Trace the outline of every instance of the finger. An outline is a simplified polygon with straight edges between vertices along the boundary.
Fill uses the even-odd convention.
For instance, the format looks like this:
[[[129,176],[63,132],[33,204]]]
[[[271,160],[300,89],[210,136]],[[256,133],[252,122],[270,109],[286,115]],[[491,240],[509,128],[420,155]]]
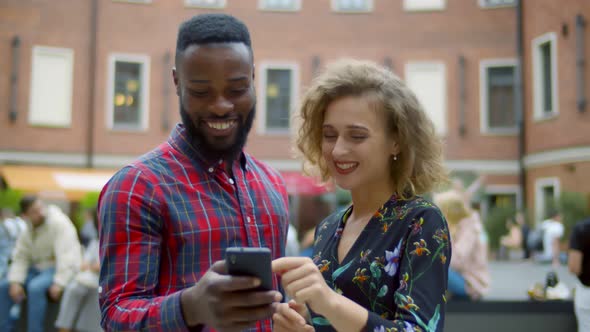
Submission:
[[[211,265],[210,270],[216,273],[220,274],[227,275],[227,267],[225,261],[226,260],[220,260],[215,262]]]
[[[220,292],[233,292],[237,291],[250,290],[258,287],[261,283],[260,279],[255,277],[245,276],[236,276],[217,274],[214,270],[210,277],[209,282],[213,289]]]
[[[291,298],[295,299],[297,303],[305,303],[300,298],[296,297],[296,294],[305,289],[313,287],[318,284],[317,280],[310,276],[300,279],[296,280],[286,285],[285,286],[285,291]]]
[[[250,323],[255,322],[266,319],[271,318],[273,314],[273,308],[271,304],[264,305],[255,307],[235,307],[228,310],[224,313],[222,319],[229,322],[230,324],[237,323]]]
[[[304,326],[306,323],[305,319],[295,310],[286,305],[287,306],[282,306],[278,309],[278,313],[287,320],[293,324],[298,324],[296,325]]]
[[[222,299],[223,303],[230,307],[249,307],[265,305],[270,305],[274,303],[280,302],[282,299],[282,293],[275,291],[242,291],[238,292],[228,292],[223,294]]]
[[[289,284],[296,280],[319,274],[319,268],[311,261],[297,268],[288,271],[284,273],[281,277],[281,282],[285,285]]]
[[[310,258],[306,257],[282,257],[272,261],[272,271],[276,273],[282,273],[299,267],[304,264],[308,262],[312,262]]]
[[[277,332],[288,331],[297,331],[297,328],[303,326],[298,326],[283,315],[275,313],[272,317],[273,319],[273,331]]]

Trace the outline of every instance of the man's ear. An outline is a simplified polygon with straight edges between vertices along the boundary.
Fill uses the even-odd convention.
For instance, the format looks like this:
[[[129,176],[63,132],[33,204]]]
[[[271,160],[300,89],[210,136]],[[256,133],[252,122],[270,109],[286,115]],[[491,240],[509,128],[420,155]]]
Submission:
[[[176,88],[176,92],[177,96],[180,96],[180,91],[179,80],[178,73],[175,66],[174,68],[173,66],[172,71],[173,81]]]
[[[255,64],[253,64],[252,67],[252,79],[253,83],[255,79],[255,75],[256,69]]]

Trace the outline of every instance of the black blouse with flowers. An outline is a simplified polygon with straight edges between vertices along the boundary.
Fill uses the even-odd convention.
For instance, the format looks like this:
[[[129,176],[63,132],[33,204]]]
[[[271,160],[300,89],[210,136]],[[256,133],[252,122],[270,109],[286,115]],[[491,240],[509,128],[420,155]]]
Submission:
[[[369,311],[369,316],[365,330],[371,332],[408,331],[442,331],[444,325],[445,299],[449,263],[451,256],[448,227],[446,221],[437,207],[420,197],[409,200],[401,200],[393,196],[373,216],[347,254],[342,263],[338,263],[337,249],[343,229],[353,207],[332,214],[318,225],[316,232],[313,260],[317,264],[327,283],[332,289],[359,304]],[[334,331],[327,319],[312,312],[312,320],[316,331]]]

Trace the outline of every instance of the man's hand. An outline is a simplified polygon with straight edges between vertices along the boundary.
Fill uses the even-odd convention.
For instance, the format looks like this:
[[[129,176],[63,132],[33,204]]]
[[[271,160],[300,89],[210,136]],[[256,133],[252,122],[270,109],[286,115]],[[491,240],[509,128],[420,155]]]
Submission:
[[[253,277],[234,276],[228,275],[224,261],[217,261],[211,267],[195,285],[182,292],[181,299],[181,306],[186,324],[190,327],[202,325],[221,331],[239,331],[254,327],[257,321],[270,318],[273,312],[273,303],[281,301],[282,295],[276,291],[257,291],[253,290],[260,285],[260,280]]]
[[[15,303],[19,303],[23,301],[26,297],[24,289],[22,285],[18,283],[11,283],[10,286],[9,290],[9,294],[11,298]]]
[[[50,299],[56,302],[59,301],[63,291],[63,287],[54,283],[55,284],[52,284],[48,290],[48,292]]]

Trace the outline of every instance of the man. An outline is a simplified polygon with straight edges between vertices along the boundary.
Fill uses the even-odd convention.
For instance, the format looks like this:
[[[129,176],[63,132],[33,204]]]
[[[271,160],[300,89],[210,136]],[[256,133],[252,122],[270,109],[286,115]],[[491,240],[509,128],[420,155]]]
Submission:
[[[576,224],[572,231],[570,241],[570,248],[568,254],[568,263],[569,271],[578,277],[579,282],[575,289],[574,300],[575,313],[577,318],[579,332],[590,332],[590,217]]]
[[[14,216],[14,214],[9,208],[0,209],[0,280],[5,279],[8,268],[16,241],[20,235],[26,228],[26,224],[20,217]]]
[[[68,217],[56,206],[48,206],[35,196],[26,196],[20,201],[21,216],[27,223],[27,228],[18,238],[14,251],[12,263],[8,272],[7,280],[0,281],[0,331],[10,331],[12,327],[9,317],[9,312],[12,305],[27,299],[27,325],[28,331],[43,331],[43,323],[48,300],[47,296],[55,301],[59,300],[64,287],[68,284],[79,267],[81,262],[81,248],[74,225]]]
[[[565,230],[562,222],[561,215],[557,210],[553,210],[548,214],[549,218],[542,222],[541,226],[543,230],[543,252],[537,257],[537,261],[544,263],[548,263],[551,262],[553,267],[556,268],[560,266],[560,242]]]
[[[99,201],[101,264],[99,295],[102,314],[101,326],[107,331],[181,331],[211,329],[235,331],[251,328],[270,332],[273,303],[282,300],[278,291],[253,291],[259,282],[256,278],[228,276],[223,259],[226,246],[270,247],[273,259],[283,256],[288,224],[288,199],[283,180],[278,173],[242,151],[255,114],[254,67],[250,37],[247,27],[234,17],[221,14],[207,14],[193,17],[181,25],[177,37],[175,68],[172,73],[179,101],[182,124],[177,125],[166,142],[115,174],[103,189]],[[279,285],[276,275],[273,281],[275,288]]]

